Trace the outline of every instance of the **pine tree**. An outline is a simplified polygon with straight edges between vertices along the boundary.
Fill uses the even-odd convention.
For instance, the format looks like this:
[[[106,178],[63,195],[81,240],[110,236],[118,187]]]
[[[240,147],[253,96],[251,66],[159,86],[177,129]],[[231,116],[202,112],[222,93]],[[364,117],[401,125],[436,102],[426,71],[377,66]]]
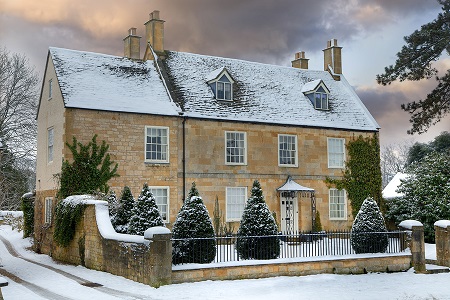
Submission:
[[[351,244],[353,249],[357,254],[362,253],[382,253],[386,251],[388,244],[388,237],[386,233],[387,231],[384,219],[376,202],[371,198],[364,199],[364,201],[352,225],[351,238]]]
[[[216,253],[216,246],[213,225],[207,209],[194,183],[193,183],[188,195],[178,214],[172,230],[174,239],[181,239],[173,241],[173,247],[172,260],[173,264],[188,263],[209,263],[214,260]],[[194,238],[204,238],[200,240]]]
[[[128,234],[140,235],[144,235],[145,230],[151,227],[160,226],[165,226],[159,212],[155,199],[150,190],[146,182],[142,190],[140,195],[137,200],[132,210],[132,214],[129,225],[128,230]]]
[[[397,55],[397,59],[395,64],[385,68],[385,73],[377,76],[377,83],[384,85],[390,84],[397,79],[401,81],[407,80],[416,81],[426,78],[429,79],[439,73],[432,63],[442,57],[442,53],[450,54],[450,0],[437,0],[442,6],[442,12],[438,14],[437,18],[431,22],[421,26],[420,30],[416,30],[411,35],[404,37],[406,44]],[[437,87],[423,100],[415,101],[406,104],[402,104],[401,108],[410,114],[410,121],[412,124],[412,129],[407,131],[410,134],[426,132],[430,126],[435,124],[450,112],[449,87],[450,89],[450,69],[446,73],[443,77],[435,76],[438,83]]]
[[[119,205],[120,204],[114,191],[110,191],[110,193],[106,196],[106,200],[108,203],[109,215],[111,220],[114,218],[117,213],[117,212]]]
[[[111,217],[111,222],[117,233],[127,233],[129,224],[132,214],[132,208],[133,210],[135,200],[134,199],[130,189],[128,186],[125,186],[123,190],[120,198],[118,207],[117,207],[115,215]]]
[[[278,257],[280,253],[280,249],[279,240],[277,236],[278,230],[275,220],[264,200],[263,192],[259,182],[255,180],[252,187],[251,196],[248,200],[245,207],[237,234],[236,250],[242,259],[273,259]]]

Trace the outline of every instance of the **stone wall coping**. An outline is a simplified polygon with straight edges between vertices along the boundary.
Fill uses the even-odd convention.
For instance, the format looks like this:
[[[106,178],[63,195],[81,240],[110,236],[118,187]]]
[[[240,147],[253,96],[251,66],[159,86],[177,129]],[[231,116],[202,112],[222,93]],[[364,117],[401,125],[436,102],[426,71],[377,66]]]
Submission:
[[[139,235],[134,235],[117,233],[114,229],[111,223],[109,215],[108,203],[105,201],[95,201],[94,199],[95,203],[86,203],[89,205],[95,205],[95,213],[97,225],[101,236],[106,239],[118,241],[123,242],[137,243],[144,244],[146,243],[144,237]]]
[[[423,224],[421,222],[414,220],[404,220],[397,226],[407,229],[412,230],[412,227],[423,227]]]
[[[144,232],[144,239],[148,239],[149,240],[153,239],[154,235],[171,234],[171,232],[168,228],[161,226],[157,226],[149,228]]]
[[[436,227],[438,227],[445,228],[445,229],[450,226],[450,220],[439,220],[434,223],[435,228]]]
[[[399,257],[410,257],[411,253],[409,249],[407,249],[403,252],[399,253],[381,253],[359,254],[336,256],[303,257],[299,258],[286,258],[267,260],[243,260],[230,262],[226,262],[205,264],[195,264],[173,265],[172,268],[173,271],[189,270],[202,269],[209,269],[220,268],[250,266],[259,265],[282,264],[300,263],[307,262],[317,262],[340,261],[349,261],[361,259],[376,258]]]

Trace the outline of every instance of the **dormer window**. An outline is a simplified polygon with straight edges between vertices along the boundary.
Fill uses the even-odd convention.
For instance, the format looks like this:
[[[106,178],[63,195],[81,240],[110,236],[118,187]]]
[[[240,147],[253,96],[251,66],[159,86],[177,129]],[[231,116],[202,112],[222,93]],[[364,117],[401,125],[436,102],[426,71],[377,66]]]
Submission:
[[[228,73],[225,68],[221,68],[216,70],[209,74],[208,79],[207,77],[207,82],[211,89],[214,95],[217,100],[221,100],[232,101],[233,99],[233,84],[234,82],[231,77]]]
[[[328,89],[325,85],[321,79],[309,82],[303,86],[302,91],[309,99],[313,105],[315,109],[320,110],[329,110],[329,93],[330,93]]]

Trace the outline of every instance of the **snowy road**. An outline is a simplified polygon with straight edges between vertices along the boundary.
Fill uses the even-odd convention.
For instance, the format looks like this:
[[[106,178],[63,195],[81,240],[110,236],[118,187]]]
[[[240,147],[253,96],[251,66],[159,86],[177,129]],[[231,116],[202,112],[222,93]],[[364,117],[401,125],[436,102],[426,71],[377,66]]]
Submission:
[[[46,255],[42,255],[26,250],[30,245],[30,240],[21,238],[21,234],[4,225],[0,227],[0,255],[1,261],[0,274],[9,280],[9,285],[1,289],[6,300],[75,299],[73,300],[86,299],[129,299],[170,300],[174,299],[191,300],[203,299],[220,300],[230,299],[238,300],[309,299],[351,299],[366,300],[371,299],[426,300],[450,300],[450,274],[439,274],[427,275],[410,272],[387,274],[341,275],[327,274],[310,276],[228,281],[209,281],[194,283],[177,284],[161,287],[157,289],[103,272],[91,270],[78,266],[59,264]]]

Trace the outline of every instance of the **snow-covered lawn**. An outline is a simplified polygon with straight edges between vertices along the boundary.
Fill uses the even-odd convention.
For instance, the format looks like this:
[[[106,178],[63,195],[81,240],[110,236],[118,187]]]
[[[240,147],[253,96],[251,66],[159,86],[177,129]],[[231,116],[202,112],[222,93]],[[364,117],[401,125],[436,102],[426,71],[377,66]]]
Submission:
[[[226,281],[209,281],[194,283],[177,284],[161,287],[157,289],[106,273],[87,269],[83,267],[58,264],[46,255],[40,255],[25,249],[30,246],[30,240],[21,238],[21,233],[11,230],[10,226],[1,225],[0,230],[0,235],[11,242],[18,253],[23,257],[69,273],[78,277],[103,285],[103,287],[92,288],[81,285],[73,279],[43,267],[12,256],[7,250],[4,243],[0,241],[0,255],[2,267],[0,271],[4,270],[28,282],[28,288],[9,279],[9,285],[1,289],[6,300],[23,299],[131,299],[210,299],[217,300],[222,299],[245,300],[284,299],[410,299],[414,300],[429,299],[450,299],[450,273],[432,275],[414,274],[412,270],[403,273],[354,275],[338,275],[328,274],[298,277],[281,277],[265,279]],[[32,291],[33,284],[49,292],[45,297]],[[429,245],[426,250],[432,252],[433,245]]]

